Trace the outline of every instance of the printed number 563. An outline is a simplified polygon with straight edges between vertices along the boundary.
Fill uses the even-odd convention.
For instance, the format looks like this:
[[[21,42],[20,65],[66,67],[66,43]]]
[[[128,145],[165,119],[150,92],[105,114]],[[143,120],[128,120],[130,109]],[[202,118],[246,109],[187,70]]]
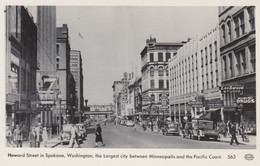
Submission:
[[[228,159],[236,159],[236,155],[228,155]]]

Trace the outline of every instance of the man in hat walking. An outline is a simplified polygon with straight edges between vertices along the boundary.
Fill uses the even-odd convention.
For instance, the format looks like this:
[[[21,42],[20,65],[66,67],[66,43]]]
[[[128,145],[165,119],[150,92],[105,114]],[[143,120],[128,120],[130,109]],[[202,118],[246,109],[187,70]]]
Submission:
[[[14,136],[14,140],[16,143],[17,147],[22,148],[22,141],[23,139],[22,130],[21,130],[19,125],[17,123],[16,128],[17,129],[15,129],[13,134]]]
[[[80,148],[80,146],[77,139],[77,133],[78,131],[76,126],[74,125],[76,124],[72,124],[71,127],[71,138],[69,144],[69,148],[73,148],[74,144],[77,148]]]
[[[36,147],[40,148],[40,144],[42,141],[42,124],[40,123],[39,122],[36,128],[35,127],[36,137]]]
[[[236,137],[236,132],[237,134],[236,127],[236,123],[233,123],[233,124],[230,131],[231,137],[230,145],[232,145],[234,140],[235,140],[236,144],[239,145],[239,143]]]
[[[96,137],[95,141],[96,143],[95,147],[98,147],[98,142],[101,142],[103,147],[104,146],[106,145],[103,143],[102,134],[102,130],[99,123],[98,125],[97,123],[96,133],[95,131]]]

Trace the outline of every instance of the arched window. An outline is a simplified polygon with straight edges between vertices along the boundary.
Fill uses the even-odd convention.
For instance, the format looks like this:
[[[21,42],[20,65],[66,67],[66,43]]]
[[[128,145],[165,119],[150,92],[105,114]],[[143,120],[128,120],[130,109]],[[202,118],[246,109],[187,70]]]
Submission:
[[[163,76],[163,67],[159,67],[158,71],[158,75],[161,76]]]
[[[223,56],[222,60],[223,58],[223,80],[227,79],[228,78],[227,73],[227,63],[226,56]]]
[[[233,69],[232,71],[233,64],[233,60],[231,52],[228,56],[229,60],[229,64],[230,78],[234,77],[233,76]]]
[[[154,76],[154,68],[152,66],[150,69],[150,76]]]
[[[231,34],[231,22],[229,20],[227,23],[227,29],[228,33],[227,31],[228,37],[229,42],[232,41]]]
[[[225,29],[225,25],[223,25],[221,26],[222,34],[222,38],[223,44],[226,44],[226,40]]]

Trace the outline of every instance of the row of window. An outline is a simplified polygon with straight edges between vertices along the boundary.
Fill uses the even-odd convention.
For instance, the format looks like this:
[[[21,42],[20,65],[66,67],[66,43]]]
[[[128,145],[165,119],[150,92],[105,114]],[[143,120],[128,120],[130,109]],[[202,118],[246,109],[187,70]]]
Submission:
[[[152,99],[150,100],[154,102],[155,100],[155,95],[153,94],[151,94],[150,98]],[[161,98],[162,94],[159,94],[158,97],[159,101]],[[167,96],[169,96],[168,93]]]
[[[219,81],[218,64],[218,50],[217,41],[213,41],[208,45],[200,49],[200,54],[195,53],[190,56],[188,56],[182,60],[177,63],[173,64],[170,68],[170,89],[172,89],[171,96],[180,95],[182,94],[195,92],[200,90],[198,85],[202,85],[202,90],[205,89],[213,88],[217,86],[218,86]],[[200,58],[201,65],[198,64],[199,56],[201,59]],[[198,77],[202,78],[200,83]],[[202,72],[199,74],[200,70]]]
[[[251,6],[244,10],[240,12],[240,13],[233,17],[233,21],[230,17],[230,19],[227,19],[226,23],[222,24],[221,26],[222,40],[223,44],[226,44],[239,37],[246,33],[245,30],[245,24],[249,24],[250,30],[255,30],[255,7]],[[245,15],[248,15],[248,19],[246,19],[245,20]],[[244,21],[246,20],[246,22]]]
[[[161,90],[165,89],[164,86],[164,80],[158,80],[159,85],[159,89]],[[150,89],[155,89],[155,84],[154,80],[150,80]],[[167,87],[165,88],[169,89],[169,81],[167,80],[166,82],[167,86],[166,84]]]
[[[212,44],[211,44],[207,47],[205,47],[204,51],[202,48],[201,51],[201,67],[205,66],[203,65],[207,66],[209,62],[211,64],[213,63],[213,51]],[[218,59],[218,50],[217,43],[215,40],[214,45],[214,52],[215,58],[214,60],[217,61]],[[205,60],[204,62],[204,58],[205,56]],[[209,47],[209,51],[208,50]],[[208,55],[209,52],[209,56]]]
[[[11,72],[9,78],[10,87],[11,93],[15,93],[18,94],[19,92],[19,83],[21,80],[21,91],[24,92],[30,93],[31,91],[35,91],[36,89],[36,76],[28,71],[27,71],[23,68],[19,68],[19,66],[18,66],[13,63],[11,63]]]
[[[71,63],[70,66],[73,67],[77,67],[79,65],[76,63]]]
[[[163,67],[159,67],[158,72],[158,76],[164,76],[164,71]],[[154,68],[152,67],[150,67],[150,76],[154,76]],[[166,69],[166,76],[168,76],[168,69]]]
[[[255,45],[250,45],[252,46],[247,47],[236,52],[234,54],[230,53],[229,54],[222,57],[223,71],[223,80],[232,78],[238,76],[244,75],[245,74],[249,74],[249,72],[255,72]],[[245,50],[249,49],[248,50],[248,51]]]
[[[160,52],[158,54],[158,62],[164,62],[163,54],[164,53]],[[170,58],[171,60],[171,53],[167,53],[166,51],[165,57],[166,55],[165,61],[168,62],[169,60]],[[150,56],[150,62],[155,62],[154,53],[150,53],[149,56],[150,54],[149,58]],[[175,55],[176,55],[176,53],[172,53]]]
[[[70,57],[70,60],[78,60],[78,58],[76,57]]]

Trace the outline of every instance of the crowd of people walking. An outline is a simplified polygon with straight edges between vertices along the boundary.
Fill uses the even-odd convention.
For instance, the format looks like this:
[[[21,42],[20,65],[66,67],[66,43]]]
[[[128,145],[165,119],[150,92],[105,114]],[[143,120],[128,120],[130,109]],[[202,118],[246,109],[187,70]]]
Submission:
[[[27,137],[31,148],[40,148],[42,142],[43,146],[43,147],[47,147],[48,135],[47,129],[46,127],[42,127],[41,123],[38,123],[37,126],[33,127],[32,128],[30,132],[28,133]],[[6,133],[6,139],[7,147],[13,147],[22,148],[23,146],[23,141],[25,141],[24,137],[24,133],[19,124],[18,123],[12,133],[12,131],[10,126],[7,126]]]

